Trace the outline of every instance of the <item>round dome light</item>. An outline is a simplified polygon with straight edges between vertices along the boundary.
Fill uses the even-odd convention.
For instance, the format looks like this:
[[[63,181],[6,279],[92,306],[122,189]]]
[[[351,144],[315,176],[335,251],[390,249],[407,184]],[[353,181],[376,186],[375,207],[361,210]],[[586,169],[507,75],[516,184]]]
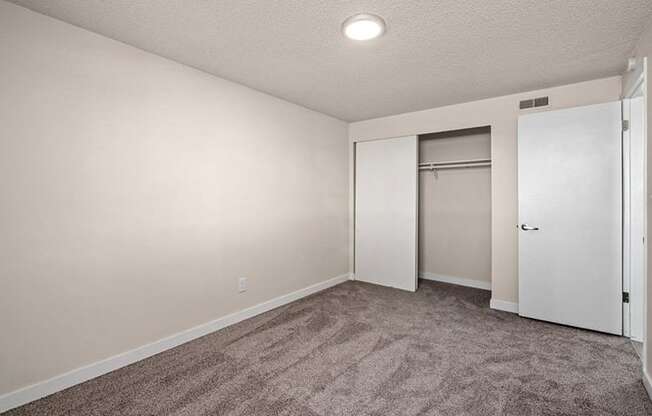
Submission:
[[[382,35],[385,30],[385,23],[383,19],[378,16],[370,14],[357,14],[346,19],[342,25],[342,29],[345,35],[350,39],[362,41],[376,38]]]

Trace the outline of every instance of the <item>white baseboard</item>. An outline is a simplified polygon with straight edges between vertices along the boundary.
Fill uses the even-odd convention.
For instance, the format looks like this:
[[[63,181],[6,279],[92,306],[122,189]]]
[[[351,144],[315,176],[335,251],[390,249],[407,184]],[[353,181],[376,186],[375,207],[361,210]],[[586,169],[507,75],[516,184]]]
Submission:
[[[490,308],[493,309],[509,312],[518,314],[518,303],[510,302],[496,299],[492,298],[490,301]]]
[[[52,378],[0,396],[0,413],[44,397],[131,364],[229,326],[242,321],[347,281],[352,275],[348,273],[276,298],[189,329],[140,347],[70,371]]]
[[[487,290],[491,290],[491,283],[486,281],[477,280],[466,278],[451,276],[444,275],[427,272],[419,272],[419,278],[427,280],[435,281],[476,288]]]
[[[642,380],[646,391],[650,399],[652,400],[652,379],[645,369],[644,367],[642,370]]]

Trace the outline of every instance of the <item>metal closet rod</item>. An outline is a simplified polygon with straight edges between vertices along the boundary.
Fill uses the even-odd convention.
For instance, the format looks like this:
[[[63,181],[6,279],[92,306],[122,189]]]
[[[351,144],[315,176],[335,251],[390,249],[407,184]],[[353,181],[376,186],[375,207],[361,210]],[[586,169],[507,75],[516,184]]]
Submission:
[[[419,165],[420,167],[425,166],[433,166],[448,165],[467,164],[486,163],[490,163],[492,159],[470,159],[466,160],[456,160],[452,161],[432,162],[420,162]]]
[[[419,166],[419,170],[427,171],[432,170],[452,169],[459,168],[465,168],[482,167],[491,166],[491,162],[485,162],[483,163],[474,163],[462,164],[464,163],[457,164],[437,165],[433,165]]]

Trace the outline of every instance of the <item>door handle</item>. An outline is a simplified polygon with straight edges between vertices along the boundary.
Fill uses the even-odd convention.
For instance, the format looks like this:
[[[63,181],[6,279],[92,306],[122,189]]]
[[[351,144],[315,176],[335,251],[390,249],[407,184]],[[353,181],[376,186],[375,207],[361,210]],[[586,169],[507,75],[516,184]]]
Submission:
[[[521,227],[522,230],[525,231],[536,231],[540,229],[538,227],[530,226],[526,225],[528,224],[522,224]]]

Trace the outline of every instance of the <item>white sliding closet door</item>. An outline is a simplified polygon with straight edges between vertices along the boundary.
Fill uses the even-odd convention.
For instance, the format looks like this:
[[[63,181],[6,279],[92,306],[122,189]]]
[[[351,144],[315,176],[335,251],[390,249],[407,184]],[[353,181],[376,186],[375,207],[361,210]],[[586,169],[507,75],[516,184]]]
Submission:
[[[621,140],[621,102],[603,104],[531,114],[519,118],[518,137],[519,258],[519,315],[614,334],[622,334],[622,163]]]
[[[417,266],[418,140],[416,136],[396,138],[356,143],[355,160],[355,274],[356,280],[412,291],[417,289]]]

